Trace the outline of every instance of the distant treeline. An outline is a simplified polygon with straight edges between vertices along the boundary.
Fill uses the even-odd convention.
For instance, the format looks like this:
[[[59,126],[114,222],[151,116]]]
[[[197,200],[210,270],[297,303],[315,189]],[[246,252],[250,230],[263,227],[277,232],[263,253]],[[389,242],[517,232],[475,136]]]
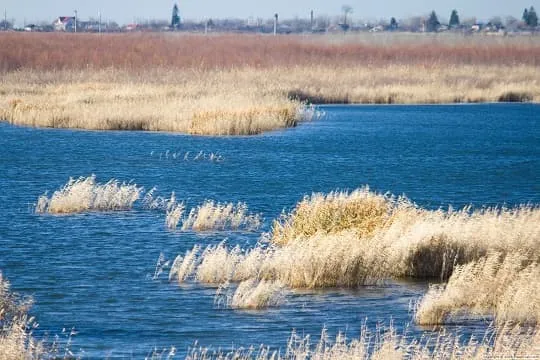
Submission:
[[[386,18],[376,21],[357,19],[352,18],[353,8],[344,4],[342,8],[342,14],[338,16],[327,16],[308,11],[305,17],[296,17],[292,19],[281,19],[277,13],[271,18],[222,19],[210,18],[202,20],[191,20],[182,18],[177,6],[174,4],[170,20],[146,19],[139,19],[130,24],[119,25],[116,21],[105,21],[95,18],[84,19],[71,16],[30,24],[14,29],[14,19],[10,20],[6,18],[0,22],[0,30],[38,31],[43,32],[55,31],[76,32],[124,32],[129,31],[152,32],[174,31],[195,32],[206,32],[278,33],[282,34],[301,33],[352,32],[359,32],[368,31],[372,32],[387,31],[420,32],[444,32],[448,31],[469,33],[478,32],[534,32],[540,30],[538,23],[538,17],[533,6],[524,10],[520,19],[510,15],[504,18],[497,16],[480,22],[476,17],[460,18],[459,10],[454,10],[446,16],[432,11],[424,16],[416,16],[400,19],[393,17]]]

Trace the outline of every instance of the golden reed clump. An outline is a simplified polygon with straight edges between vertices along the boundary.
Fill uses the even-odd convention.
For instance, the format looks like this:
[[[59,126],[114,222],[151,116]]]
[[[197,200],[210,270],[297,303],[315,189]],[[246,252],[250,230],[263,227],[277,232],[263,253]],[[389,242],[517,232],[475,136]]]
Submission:
[[[258,229],[261,224],[261,219],[259,214],[249,214],[248,207],[245,203],[240,202],[236,204],[230,203],[221,203],[210,200],[206,200],[203,204],[198,206],[190,211],[189,215],[183,221],[182,226],[182,230],[204,231],[217,230],[238,230],[253,231]]]
[[[343,38],[338,36],[271,37],[243,35],[193,36],[127,34],[98,36],[79,34],[0,34],[2,44],[10,44],[0,48],[0,120],[26,126],[104,130],[140,130],[180,132],[199,135],[252,135],[271,130],[290,127],[314,117],[316,113],[307,107],[306,103],[446,103],[510,101],[540,101],[540,74],[538,70],[540,47],[535,37],[499,38],[445,36],[435,37],[417,35],[383,38],[376,36]]]
[[[332,192],[326,195],[319,193],[304,197],[289,215],[283,214],[281,219],[274,221],[272,229],[272,243],[280,245],[284,245],[290,242],[308,238],[318,233],[329,234],[335,234],[345,230],[355,231],[359,237],[368,236],[384,223],[393,205],[389,198],[370,192],[369,188],[365,187],[349,193],[345,192]]]
[[[110,211],[129,210],[139,198],[143,189],[134,184],[121,183],[113,179],[104,184],[96,183],[96,178],[94,174],[88,177],[81,177],[77,179],[70,178],[68,182],[61,189],[54,192],[50,198],[45,194],[39,197],[36,207],[36,213],[43,213],[62,214],[77,213],[87,211]]]
[[[456,266],[480,259],[492,250],[506,254],[520,251],[535,259],[540,259],[540,230],[537,225],[540,221],[540,209],[530,206],[524,206],[511,209],[497,208],[474,210],[467,208],[457,211],[427,210],[418,207],[406,199],[371,192],[367,187],[348,193],[314,194],[303,199],[291,213],[275,223],[270,237],[272,242],[269,246],[262,244],[251,249],[244,251],[237,247],[229,249],[223,244],[207,247],[198,257],[193,275],[198,281],[217,284],[227,281],[240,281],[252,278],[279,281],[291,287],[308,288],[343,286],[352,287],[379,282],[392,278],[407,278],[448,279]]]
[[[444,291],[432,289],[426,296],[418,310],[417,319],[419,323],[442,323],[453,313],[470,307],[471,313],[495,315],[499,322],[512,321],[535,323],[539,314],[533,308],[520,305],[523,299],[534,298],[531,294],[538,288],[537,264],[540,258],[540,208],[532,206],[521,206],[514,208],[491,208],[476,210],[467,207],[461,210],[429,210],[420,208],[405,198],[371,192],[367,187],[351,192],[333,192],[329,194],[314,194],[301,200],[293,210],[274,223],[269,243],[262,242],[253,248],[245,250],[238,247],[228,248],[225,243],[208,246],[203,250],[197,245],[183,257],[177,257],[169,278],[180,282],[193,281],[217,285],[225,283],[250,281],[254,284],[261,281],[274,282],[293,288],[355,287],[380,283],[390,279],[423,279],[450,280]],[[497,253],[500,259],[507,259],[498,267],[483,265],[487,255]],[[500,265],[489,256],[488,264]],[[479,294],[491,295],[483,299]],[[517,259],[511,254],[520,254]]]

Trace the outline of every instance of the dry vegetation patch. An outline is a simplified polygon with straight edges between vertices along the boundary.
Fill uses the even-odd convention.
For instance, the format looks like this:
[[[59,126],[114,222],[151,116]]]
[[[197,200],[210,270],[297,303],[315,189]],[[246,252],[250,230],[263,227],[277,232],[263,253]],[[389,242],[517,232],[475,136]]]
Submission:
[[[494,39],[420,36],[380,38],[376,36],[344,39],[337,36],[282,37],[217,35],[213,36],[124,34],[120,35],[62,34],[0,34],[0,40],[4,46],[0,47],[0,118],[15,124],[30,126],[106,130],[143,130],[180,132],[201,135],[251,135],[275,129],[290,127],[313,117],[313,111],[306,111],[305,103],[438,103],[504,101],[540,101],[540,45],[535,37]]]
[[[31,299],[24,299],[10,291],[10,283],[0,274],[0,360],[25,359],[36,359],[43,355],[43,348],[40,342],[35,341],[30,332],[32,321],[28,319],[27,312],[32,303]]]
[[[436,279],[445,280],[452,276],[456,267],[478,261],[494,250],[504,255],[520,252],[536,262],[540,259],[540,208],[529,206],[511,208],[492,208],[477,210],[466,208],[458,211],[428,210],[419,208],[407,199],[371,192],[367,187],[351,192],[335,192],[328,194],[315,194],[302,200],[290,213],[274,223],[270,244],[262,243],[251,249],[243,250],[238,247],[230,249],[224,244],[210,246],[200,253],[198,246],[184,257],[178,256],[172,271],[182,274],[177,278],[181,282],[191,279],[206,283],[218,284],[228,281],[240,282],[250,278],[278,281],[292,288],[354,287],[379,282],[394,278]],[[180,267],[191,271],[179,271]]]
[[[331,339],[324,328],[319,339],[312,339],[309,335],[302,337],[294,331],[288,340],[286,349],[278,351],[262,345],[234,350],[228,352],[201,347],[192,349],[186,358],[191,360],[206,359],[231,359],[246,360],[250,359],[265,360],[273,359],[302,360],[306,359],[323,360],[388,360],[454,359],[471,360],[496,359],[521,359],[536,358],[540,344],[540,335],[537,329],[514,327],[508,325],[495,329],[488,329],[482,339],[471,337],[467,340],[460,339],[460,336],[441,331],[437,334],[420,338],[412,338],[406,334],[399,334],[393,326],[372,331],[363,326],[359,338],[348,339],[342,332],[336,335],[335,339]]]

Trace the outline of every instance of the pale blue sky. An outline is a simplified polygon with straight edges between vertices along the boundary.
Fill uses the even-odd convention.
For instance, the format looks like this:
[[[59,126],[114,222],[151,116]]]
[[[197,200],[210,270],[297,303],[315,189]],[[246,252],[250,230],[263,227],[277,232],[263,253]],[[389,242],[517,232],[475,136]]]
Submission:
[[[343,4],[348,4],[354,8],[353,18],[366,19],[379,19],[393,16],[399,19],[415,15],[423,15],[434,9],[442,18],[448,18],[452,9],[456,8],[462,18],[476,16],[480,21],[495,16],[504,16],[511,15],[520,19],[524,7],[534,6],[539,9],[539,0],[410,0],[406,1],[396,0],[381,0],[377,1],[355,0],[327,1],[323,0],[276,0],[260,1],[238,0],[182,0],[178,2],[182,18],[194,19],[211,18],[225,18],[229,17],[242,18],[254,17],[269,18],[275,13],[279,13],[281,18],[308,17],[310,10],[314,9],[315,15],[339,15]],[[97,16],[98,11],[101,11],[103,19],[115,20],[121,24],[129,23],[136,19],[169,19],[174,0],[96,0],[92,1],[76,0],[56,0],[52,1],[32,0],[1,0],[0,5],[1,16],[6,9],[8,19],[15,18],[17,24],[52,20],[58,16],[65,16],[73,14],[73,10],[77,9],[81,20]]]

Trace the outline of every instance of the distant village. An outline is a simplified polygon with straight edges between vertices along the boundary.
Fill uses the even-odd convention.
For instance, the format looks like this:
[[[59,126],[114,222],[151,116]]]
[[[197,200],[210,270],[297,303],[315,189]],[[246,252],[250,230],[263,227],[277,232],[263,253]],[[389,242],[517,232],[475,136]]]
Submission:
[[[103,21],[100,15],[96,18],[83,18],[78,16],[76,11],[71,16],[59,16],[51,22],[45,22],[26,24],[18,28],[13,25],[16,21],[7,19],[7,10],[4,14],[4,18],[0,23],[0,31],[51,32],[84,32],[88,33],[123,32],[168,32],[173,31],[199,33],[222,32],[284,34],[327,33],[358,32],[451,32],[467,34],[480,33],[494,35],[530,34],[540,33],[536,11],[533,6],[523,10],[523,16],[519,19],[510,15],[504,18],[496,17],[481,21],[473,17],[461,19],[457,10],[453,10],[447,20],[434,11],[425,16],[416,16],[398,20],[393,18],[375,21],[365,21],[353,18],[353,8],[347,5],[343,5],[339,16],[332,16],[316,15],[312,9],[305,18],[297,17],[290,19],[280,19],[279,14],[273,14],[271,18],[223,19],[207,19],[198,21],[181,18],[178,6],[174,5],[169,20],[141,20],[122,25],[110,20]]]

